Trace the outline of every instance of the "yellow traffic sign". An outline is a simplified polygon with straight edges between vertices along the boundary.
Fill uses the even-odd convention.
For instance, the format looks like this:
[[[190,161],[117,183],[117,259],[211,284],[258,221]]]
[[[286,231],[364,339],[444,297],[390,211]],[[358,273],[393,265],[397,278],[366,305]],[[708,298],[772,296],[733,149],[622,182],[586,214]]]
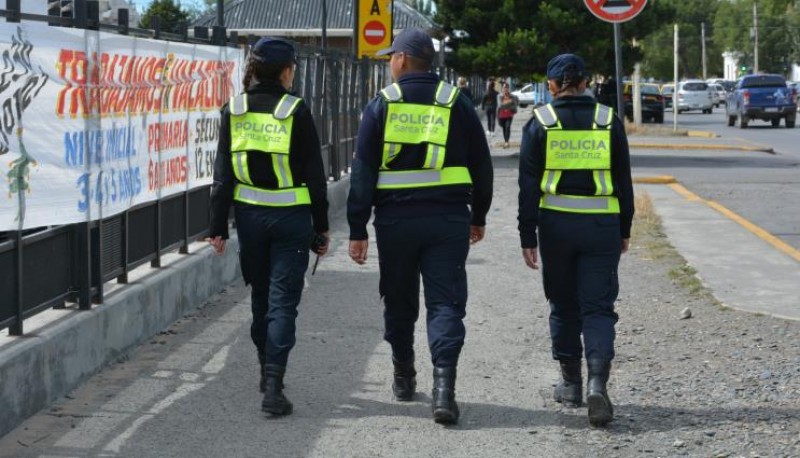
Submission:
[[[360,57],[365,56],[372,58],[380,58],[375,55],[376,52],[391,45],[392,37],[392,0],[357,0],[358,4],[358,17],[356,33],[357,35],[357,46],[356,55]],[[382,58],[388,58],[387,55]]]

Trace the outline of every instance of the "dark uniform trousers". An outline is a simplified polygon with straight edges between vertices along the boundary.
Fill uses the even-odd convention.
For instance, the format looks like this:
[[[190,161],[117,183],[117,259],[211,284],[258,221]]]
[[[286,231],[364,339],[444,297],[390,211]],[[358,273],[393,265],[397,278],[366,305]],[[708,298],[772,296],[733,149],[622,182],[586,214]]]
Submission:
[[[467,280],[465,264],[469,249],[469,217],[465,215],[438,214],[429,216],[396,218],[390,217],[376,217],[375,225],[380,267],[380,293],[384,301],[385,340],[391,345],[394,359],[404,362],[414,357],[414,327],[419,314],[419,290],[421,273],[427,312],[427,327],[428,339],[433,365],[440,367],[456,367],[465,336],[465,329],[463,321],[467,299]]]
[[[539,226],[539,242],[542,261],[544,291],[551,305],[550,326],[553,357],[557,360],[576,360],[582,357],[581,332],[583,335],[586,359],[613,360],[614,354],[615,324],[618,318],[613,306],[619,291],[617,271],[621,253],[621,240],[619,218],[617,214],[581,214],[544,210],[540,211]]]
[[[240,259],[244,281],[252,286],[251,297],[253,320],[251,328],[251,337],[257,348],[261,363],[287,366],[289,352],[295,344],[295,322],[304,284],[304,277],[309,261],[309,246],[312,233],[310,208],[306,206],[279,208],[260,207],[251,205],[237,204],[235,208],[235,216],[240,246]]]

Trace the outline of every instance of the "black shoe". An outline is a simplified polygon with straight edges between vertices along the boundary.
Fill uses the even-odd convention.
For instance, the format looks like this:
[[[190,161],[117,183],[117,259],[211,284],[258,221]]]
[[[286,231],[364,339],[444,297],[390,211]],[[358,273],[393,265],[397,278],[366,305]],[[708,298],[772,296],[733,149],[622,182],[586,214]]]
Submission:
[[[402,402],[412,401],[416,388],[416,372],[413,359],[407,362],[399,363],[393,359],[394,372],[393,375],[393,383],[392,388],[395,399]]]
[[[460,414],[458,406],[455,400],[456,367],[434,367],[433,372],[432,408],[434,421],[441,424],[452,425],[457,424]]]
[[[264,364],[263,376],[265,380],[265,390],[262,402],[262,411],[274,415],[287,415],[292,413],[293,406],[283,393],[283,378],[285,371],[285,367],[269,364]]]
[[[592,359],[587,361],[588,376],[586,401],[588,406],[588,417],[591,426],[597,427],[601,427],[606,425],[613,420],[613,406],[609,397],[608,397],[606,385],[609,378],[611,362],[607,360]]]
[[[581,407],[583,403],[582,392],[581,359],[576,360],[565,360],[559,361],[561,370],[562,380],[554,389],[554,401],[561,403],[566,407]]]

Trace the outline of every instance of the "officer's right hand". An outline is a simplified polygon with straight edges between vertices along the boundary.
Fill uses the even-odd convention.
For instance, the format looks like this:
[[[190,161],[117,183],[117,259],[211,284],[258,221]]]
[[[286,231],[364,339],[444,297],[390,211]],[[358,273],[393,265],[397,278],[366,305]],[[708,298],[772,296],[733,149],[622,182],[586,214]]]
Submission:
[[[368,240],[366,239],[364,240],[351,240],[349,244],[349,254],[352,260],[358,264],[361,265],[365,264],[367,257],[368,244]]]
[[[524,260],[527,266],[534,270],[538,270],[538,255],[537,248],[523,248],[522,252]]]
[[[214,248],[215,254],[220,255],[224,254],[225,250],[226,240],[219,236],[211,238],[208,237],[204,239]]]

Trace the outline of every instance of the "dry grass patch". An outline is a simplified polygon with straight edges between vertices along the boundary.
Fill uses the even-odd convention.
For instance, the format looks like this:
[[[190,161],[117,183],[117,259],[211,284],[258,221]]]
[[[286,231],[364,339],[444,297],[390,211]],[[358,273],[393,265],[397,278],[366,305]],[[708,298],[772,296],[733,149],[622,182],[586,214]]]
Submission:
[[[643,124],[637,127],[633,122],[630,122],[626,119],[624,124],[627,135],[632,136],[688,136],[688,130],[684,129],[679,129],[675,132],[671,124],[653,124],[647,125]]]
[[[645,191],[637,190],[634,204],[636,211],[632,231],[633,241],[644,250],[640,255],[647,260],[658,260],[667,263],[669,267],[668,275],[672,282],[689,291],[691,295],[702,298],[716,304],[720,304],[704,286],[697,276],[697,271],[692,267],[685,260],[670,243],[663,230],[662,221],[656,212],[649,194]]]

